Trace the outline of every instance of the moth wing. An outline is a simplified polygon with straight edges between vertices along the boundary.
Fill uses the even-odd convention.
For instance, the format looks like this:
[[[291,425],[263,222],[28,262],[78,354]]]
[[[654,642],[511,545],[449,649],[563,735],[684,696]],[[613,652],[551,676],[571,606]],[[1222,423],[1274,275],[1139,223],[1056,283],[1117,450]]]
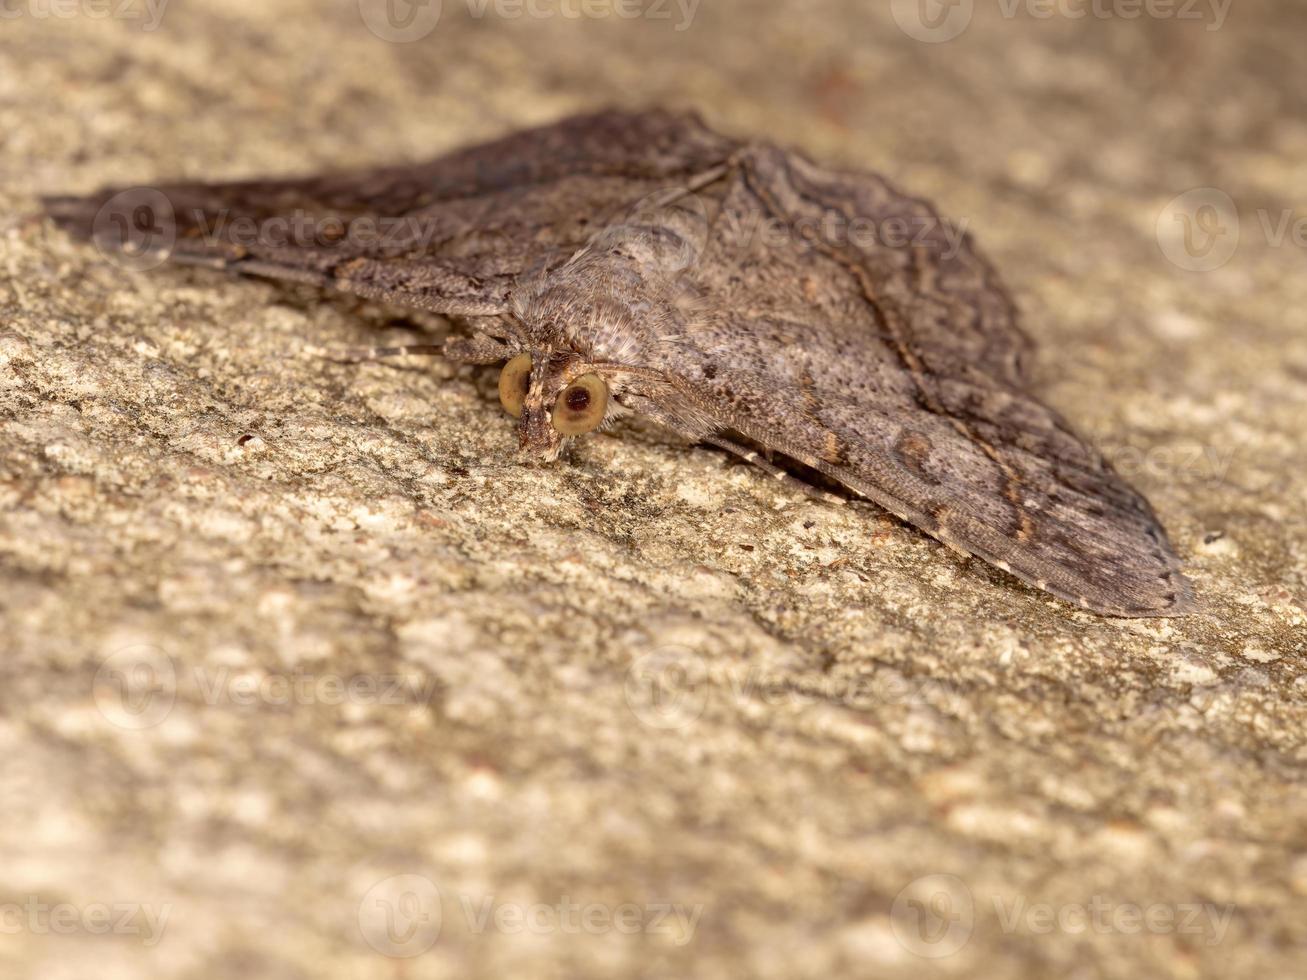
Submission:
[[[86,197],[50,197],[43,202],[48,213],[65,229],[115,251],[155,251],[176,261],[331,287],[416,308],[473,315],[502,312],[509,285],[524,272],[564,259],[615,213],[656,188],[680,182],[721,162],[735,148],[689,113],[608,111],[571,118],[451,153],[425,163],[299,178],[218,183],[178,183],[126,189],[108,188]]]
[[[899,193],[875,175],[836,173],[773,147],[754,147],[740,156],[740,168],[724,190],[710,243],[696,274],[706,300],[665,369],[685,377],[687,425],[733,431],[814,468],[958,550],[973,554],[1054,595],[1102,613],[1126,616],[1177,615],[1190,609],[1191,594],[1174,551],[1148,503],[1054,412],[1026,391],[1022,360],[1027,347],[1008,296],[970,242],[951,234],[928,205]]]

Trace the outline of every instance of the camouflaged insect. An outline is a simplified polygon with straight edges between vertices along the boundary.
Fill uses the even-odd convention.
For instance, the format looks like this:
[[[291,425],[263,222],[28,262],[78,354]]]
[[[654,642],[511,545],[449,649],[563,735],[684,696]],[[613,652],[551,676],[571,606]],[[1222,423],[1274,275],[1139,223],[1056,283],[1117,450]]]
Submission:
[[[167,259],[326,287],[456,318],[470,329],[442,346],[374,350],[373,354],[436,352],[463,363],[505,362],[499,392],[527,451],[552,460],[565,442],[625,412],[641,413],[682,435],[732,451],[778,475],[797,471],[841,485],[945,543],[1083,608],[1120,616],[1176,615],[1190,610],[1192,594],[1150,505],[1057,415],[1028,392],[1023,362],[1029,349],[1009,297],[973,244],[923,201],[904,195],[875,174],[832,170],[764,142],[740,142],[713,133],[693,114],[612,111],[570,119],[450,154],[425,164],[309,178],[218,184],[189,183],[46,201],[58,223],[146,265]]]

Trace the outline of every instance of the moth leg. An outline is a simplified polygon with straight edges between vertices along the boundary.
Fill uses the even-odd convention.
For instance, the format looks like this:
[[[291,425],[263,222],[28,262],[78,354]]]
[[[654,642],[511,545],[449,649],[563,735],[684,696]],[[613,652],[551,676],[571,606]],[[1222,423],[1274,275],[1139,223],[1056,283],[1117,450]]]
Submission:
[[[412,355],[430,356],[444,354],[443,345],[427,344],[382,347],[358,347],[333,350],[320,349],[316,351],[321,357],[341,363],[359,363],[393,357]]]
[[[478,333],[471,337],[451,337],[446,340],[441,351],[447,359],[462,364],[486,365],[506,361],[514,355],[515,351],[506,344],[487,335]]]
[[[662,408],[658,403],[637,391],[632,391],[624,397],[623,402],[627,407],[670,429],[689,440],[710,445],[731,453],[759,467],[779,481],[794,488],[815,499],[841,507],[848,503],[847,499],[809,484],[776,466],[758,452],[675,417]],[[638,377],[642,372],[627,370],[628,375]],[[662,380],[659,376],[650,372],[651,379]]]
[[[758,452],[718,436],[710,435],[701,437],[701,441],[732,453],[757,466],[779,481],[812,497],[827,503],[842,506],[848,503],[846,499],[813,486],[784,471],[766,459]]]
[[[404,356],[443,356],[457,363],[472,364],[489,364],[501,362],[511,357],[513,352],[507,345],[483,335],[470,338],[456,337],[448,338],[444,344],[412,344],[396,346],[355,347],[336,350],[319,349],[315,352],[328,359],[343,363],[358,363]]]

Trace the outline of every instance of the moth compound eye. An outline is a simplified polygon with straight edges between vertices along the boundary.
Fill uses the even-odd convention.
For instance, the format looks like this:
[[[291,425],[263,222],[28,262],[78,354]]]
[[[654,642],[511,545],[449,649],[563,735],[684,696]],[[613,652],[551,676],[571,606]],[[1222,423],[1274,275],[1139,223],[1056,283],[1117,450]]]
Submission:
[[[596,374],[590,373],[577,379],[560,393],[555,403],[552,418],[553,427],[561,434],[567,436],[579,435],[593,430],[602,422],[606,412],[608,389],[606,383]]]
[[[530,384],[532,361],[530,354],[522,353],[515,356],[506,363],[501,372],[498,384],[499,398],[504,409],[513,417],[520,418],[523,412],[524,401]]]

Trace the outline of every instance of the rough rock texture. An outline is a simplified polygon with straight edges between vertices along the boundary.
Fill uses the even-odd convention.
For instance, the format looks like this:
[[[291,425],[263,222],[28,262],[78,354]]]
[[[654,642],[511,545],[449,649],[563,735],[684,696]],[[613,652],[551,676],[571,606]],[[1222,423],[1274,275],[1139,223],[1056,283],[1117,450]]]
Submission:
[[[1222,19],[1212,4],[1094,6],[977,1],[967,31],[944,44],[912,39],[911,2],[703,3],[692,11],[648,0],[645,18],[621,19],[604,3],[521,7],[446,0],[434,31],[411,45],[379,40],[352,1],[177,3],[147,32],[145,0],[112,4],[138,21],[52,16],[34,0],[0,23],[0,753],[0,976],[368,978],[684,976],[1301,977],[1307,963],[1307,459],[1306,94],[1300,81],[1304,15],[1279,0],[1243,0]],[[1119,621],[1078,613],[863,507],[836,509],[794,494],[758,472],[638,426],[583,441],[565,466],[521,468],[488,372],[423,361],[347,368],[312,356],[311,347],[417,336],[390,312],[195,272],[128,273],[30,217],[37,195],[168,176],[231,177],[413,158],[600,103],[696,105],[717,128],[797,144],[820,159],[881,169],[968,223],[1022,301],[1047,395],[1155,501],[1208,610],[1176,621]]]

